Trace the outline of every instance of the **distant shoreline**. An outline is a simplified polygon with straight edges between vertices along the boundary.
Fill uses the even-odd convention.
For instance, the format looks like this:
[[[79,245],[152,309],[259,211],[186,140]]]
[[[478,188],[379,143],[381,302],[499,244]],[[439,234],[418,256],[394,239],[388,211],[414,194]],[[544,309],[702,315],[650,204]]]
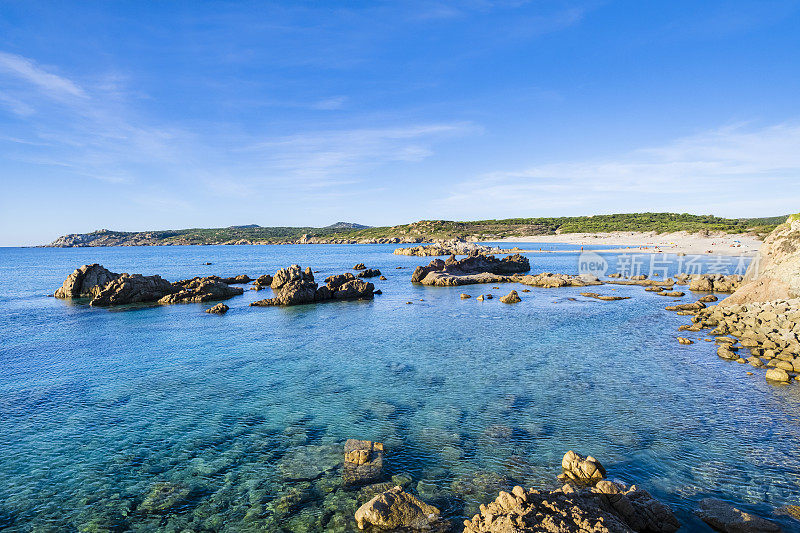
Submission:
[[[556,235],[509,237],[492,242],[516,243],[569,244],[577,246],[622,246],[626,247],[610,250],[592,250],[599,253],[608,251],[619,252],[652,253],[684,253],[688,255],[700,255],[710,253],[721,255],[755,255],[763,242],[757,236],[750,234],[715,234],[691,233],[682,231],[678,232],[660,234],[653,232],[564,233]]]

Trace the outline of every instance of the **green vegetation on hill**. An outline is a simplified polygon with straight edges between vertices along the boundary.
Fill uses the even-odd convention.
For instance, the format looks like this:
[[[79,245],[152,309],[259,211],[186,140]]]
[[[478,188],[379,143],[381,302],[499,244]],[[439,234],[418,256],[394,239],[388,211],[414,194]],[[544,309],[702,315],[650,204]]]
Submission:
[[[102,230],[93,233],[61,237],[49,246],[98,246],[176,244],[213,244],[307,242],[357,242],[396,239],[420,242],[434,239],[457,238],[474,238],[488,240],[514,236],[549,235],[559,233],[592,233],[622,231],[652,231],[663,233],[680,231],[695,232],[755,233],[765,235],[786,220],[786,216],[765,218],[729,219],[706,215],[663,213],[635,213],[573,217],[516,218],[497,220],[464,221],[428,220],[390,227],[369,227],[347,223],[339,223],[323,228],[301,227],[264,227],[252,225],[210,229],[197,228],[178,230],[135,232],[121,232]]]

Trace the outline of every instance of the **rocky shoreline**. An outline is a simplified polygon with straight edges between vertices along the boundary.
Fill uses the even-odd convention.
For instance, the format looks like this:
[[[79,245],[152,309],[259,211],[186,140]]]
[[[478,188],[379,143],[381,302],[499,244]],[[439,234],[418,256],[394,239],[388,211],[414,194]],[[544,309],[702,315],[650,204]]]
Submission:
[[[398,248],[393,251],[394,255],[421,256],[479,255],[502,254],[511,254],[521,251],[517,246],[510,249],[504,249],[497,247],[487,246],[472,242],[468,242],[462,239],[450,239],[433,242],[435,243],[419,246]]]

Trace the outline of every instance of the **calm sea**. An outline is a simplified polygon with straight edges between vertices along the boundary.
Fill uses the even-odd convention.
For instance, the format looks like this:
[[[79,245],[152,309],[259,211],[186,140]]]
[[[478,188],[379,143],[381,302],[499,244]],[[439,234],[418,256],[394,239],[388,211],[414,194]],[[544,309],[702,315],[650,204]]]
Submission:
[[[597,287],[596,292],[634,297],[630,300],[603,302],[580,297],[576,288],[532,289],[519,305],[459,298],[460,293],[501,295],[523,286],[434,288],[411,285],[412,268],[431,259],[391,255],[391,245],[300,245],[55,249],[0,249],[0,527],[13,531],[351,531],[353,512],[371,492],[341,489],[338,474],[342,443],[349,437],[384,441],[388,450],[385,479],[400,482],[440,509],[457,525],[501,489],[516,485],[554,487],[563,453],[570,449],[599,458],[614,479],[643,486],[674,509],[688,531],[706,530],[691,514],[699,499],[715,495],[770,517],[775,508],[800,502],[800,386],[768,386],[761,372],[716,358],[714,345],[694,332],[695,345],[678,345],[675,330],[688,319],[663,310],[670,300],[634,287]],[[251,308],[248,303],[271,293],[251,291],[226,302],[232,309],[224,316],[207,315],[201,303],[124,310],[97,309],[48,297],[77,266],[95,261],[116,272],[159,274],[170,280],[210,274],[257,276],[294,263],[320,270],[318,280],[362,262],[383,271],[388,281],[374,281],[383,294],[368,302],[341,302],[285,308]],[[532,270],[577,273],[578,254],[530,254]],[[155,488],[167,487],[163,510],[144,502]],[[788,531],[795,527],[789,518],[778,518]]]

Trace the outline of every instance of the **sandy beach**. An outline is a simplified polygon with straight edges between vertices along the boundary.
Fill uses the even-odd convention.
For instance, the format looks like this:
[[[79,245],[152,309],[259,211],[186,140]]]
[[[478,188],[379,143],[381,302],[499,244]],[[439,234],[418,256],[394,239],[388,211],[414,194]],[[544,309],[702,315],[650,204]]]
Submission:
[[[496,242],[543,244],[564,243],[579,246],[627,246],[630,250],[640,253],[678,253],[693,254],[748,255],[755,254],[763,242],[756,235],[736,234],[716,234],[706,235],[684,232],[665,233],[661,234],[653,232],[613,232],[611,233],[570,233],[540,236],[509,237]]]

